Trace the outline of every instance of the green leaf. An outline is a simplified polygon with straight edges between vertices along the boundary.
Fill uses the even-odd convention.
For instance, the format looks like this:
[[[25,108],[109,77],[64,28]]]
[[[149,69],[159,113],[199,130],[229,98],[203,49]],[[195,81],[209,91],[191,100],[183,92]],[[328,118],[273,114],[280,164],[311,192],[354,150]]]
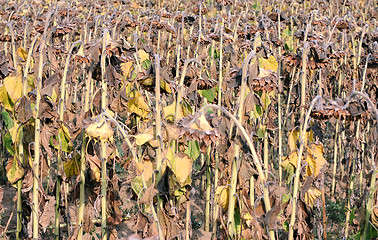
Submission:
[[[140,176],[136,176],[132,181],[131,185],[132,187],[132,188],[137,195],[139,194],[143,187],[142,180]]]
[[[4,143],[4,145],[8,151],[13,157],[15,153],[15,152],[12,140],[12,138],[9,132],[8,132],[4,135],[3,139]]]
[[[150,60],[146,60],[142,62],[141,65],[144,69],[148,70],[150,68],[151,62]]]
[[[214,59],[219,59],[220,58],[220,54],[219,50],[215,49],[214,50]],[[209,49],[208,55],[211,56],[212,50],[212,46],[210,46]]]
[[[71,138],[68,128],[65,126],[63,124],[59,130],[59,135],[60,139],[59,140],[58,136],[54,136],[50,141],[50,143],[54,148],[59,149],[65,152],[70,152],[73,150],[73,146],[71,140],[70,142]]]
[[[234,215],[234,223],[233,227],[235,232],[238,233],[241,231],[241,216],[239,208],[237,208],[239,207],[235,208]]]
[[[198,141],[196,140],[192,140],[188,142],[188,148],[184,151],[193,161],[197,159],[198,158],[200,154],[200,150]]]
[[[258,128],[257,134],[258,138],[262,139],[263,137],[264,139],[264,135],[266,130],[266,126],[264,125],[260,125],[259,130]]]
[[[70,177],[79,175],[80,167],[80,155],[75,155],[77,156],[71,159],[68,159],[68,161],[63,162],[63,166],[64,172],[67,178],[71,178]]]
[[[283,224],[283,228],[287,233],[289,230],[289,223],[287,219]]]
[[[261,106],[260,105],[256,105],[255,104],[254,109],[252,113],[253,118],[256,118],[254,119],[261,117],[263,113],[262,110]]]
[[[209,103],[212,103],[214,101],[216,93],[216,87],[211,88],[206,90],[198,90],[198,92],[201,96],[206,98]]]
[[[3,110],[1,113],[2,117],[3,122],[4,120],[5,125],[8,130],[12,128],[14,124],[12,118],[11,118],[9,113],[7,111]]]
[[[288,26],[287,28],[283,30],[282,35],[283,40],[284,38],[285,45],[285,49],[291,52],[295,51],[294,50],[294,44],[292,34],[292,32]]]
[[[282,198],[282,204],[286,203],[287,202],[291,199],[291,193],[290,192],[288,193],[283,195]]]

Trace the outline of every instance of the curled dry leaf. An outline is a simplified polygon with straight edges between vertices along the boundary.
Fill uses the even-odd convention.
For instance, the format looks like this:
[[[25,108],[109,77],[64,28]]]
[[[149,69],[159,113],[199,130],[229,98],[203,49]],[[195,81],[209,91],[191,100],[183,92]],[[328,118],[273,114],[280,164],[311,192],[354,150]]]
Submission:
[[[305,202],[308,206],[313,207],[314,204],[316,199],[322,195],[322,191],[315,187],[310,187],[304,195],[304,200]]]
[[[98,116],[95,121],[85,128],[86,133],[90,136],[96,138],[100,139],[102,141],[106,141],[110,140],[113,136],[114,132],[113,128],[112,128],[103,116]]]

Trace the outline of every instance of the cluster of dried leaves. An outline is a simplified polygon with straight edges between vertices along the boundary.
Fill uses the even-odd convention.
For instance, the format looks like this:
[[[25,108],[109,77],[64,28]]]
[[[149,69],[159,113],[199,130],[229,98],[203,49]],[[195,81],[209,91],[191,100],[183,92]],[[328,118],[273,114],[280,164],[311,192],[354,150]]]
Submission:
[[[355,164],[347,151],[337,162],[343,166],[339,179],[348,178],[348,171],[361,171],[369,177],[376,158],[364,156],[357,139],[353,138],[356,129],[374,128],[374,118],[370,118],[371,107],[363,101],[346,102],[346,96],[353,90],[363,90],[377,105],[378,91],[378,32],[376,3],[369,1],[369,7],[365,7],[364,1],[355,1],[349,5],[344,1],[317,1],[306,2],[275,1],[269,5],[260,2],[234,1],[91,1],[29,2],[8,1],[1,4],[0,88],[2,161],[10,184],[22,183],[24,238],[31,235],[31,193],[33,174],[34,142],[39,56],[44,55],[41,98],[38,115],[42,122],[39,191],[39,221],[42,237],[52,236],[49,228],[54,223],[56,180],[62,179],[62,197],[59,206],[62,222],[66,222],[65,237],[75,239],[79,228],[72,224],[76,221],[80,176],[80,160],[85,159],[86,169],[84,232],[89,236],[94,234],[96,221],[100,216],[101,161],[106,161],[108,174],[107,185],[108,219],[110,238],[122,238],[135,231],[139,238],[157,237],[159,232],[153,217],[153,205],[157,210],[157,218],[165,239],[184,238],[188,202],[204,199],[204,172],[208,170],[204,156],[210,158],[211,169],[218,167],[220,172],[217,187],[212,184],[211,205],[220,204],[222,211],[213,223],[219,231],[213,237],[226,239],[228,235],[227,211],[229,198],[229,186],[235,143],[243,148],[240,158],[234,228],[241,239],[267,239],[266,227],[275,230],[280,239],[286,237],[291,211],[291,187],[298,157],[300,116],[299,108],[306,107],[319,92],[323,97],[312,113],[312,126],[305,132],[307,138],[302,162],[300,195],[295,226],[295,239],[309,239],[334,229],[315,213],[325,209],[326,179],[332,178],[327,159],[332,158],[335,123],[342,120],[343,149],[357,149],[358,157]],[[259,156],[263,156],[264,148],[269,149],[269,164],[265,166],[270,185],[271,211],[265,212],[260,181],[245,141],[229,118],[210,111],[203,115],[195,114],[205,103],[218,103],[232,113],[237,112],[239,97],[245,97],[243,126],[254,140]],[[156,137],[156,104],[155,85],[157,71],[160,75],[162,118],[162,134]],[[307,51],[306,60],[307,70],[306,105],[300,106],[301,85],[299,79],[303,63],[303,51]],[[377,131],[364,130],[365,151],[376,152]],[[245,96],[240,96],[243,74],[242,63],[250,51],[255,51],[256,57],[246,64],[247,90]],[[278,128],[283,129],[283,148],[285,155],[278,166]],[[107,108],[102,110],[102,79],[104,75],[107,86]],[[197,59],[186,70],[183,87],[179,85],[185,61],[192,58]],[[346,194],[345,198],[361,198],[366,188],[365,182],[358,191]],[[38,39],[31,53],[30,69],[24,74],[33,37]],[[279,127],[277,121],[279,93],[281,101],[283,124]],[[157,169],[156,148],[162,148],[162,169]],[[128,132],[132,150],[118,130],[119,126]],[[106,141],[107,157],[101,160],[100,143]],[[277,169],[282,167],[286,181],[280,182]],[[40,52],[41,37],[46,36],[45,50]],[[101,69],[101,53],[105,54],[105,73]],[[65,76],[65,97],[61,99],[62,81]],[[183,89],[183,100],[177,104],[177,93]],[[86,94],[89,98],[89,111],[84,111]],[[255,180],[254,194],[251,199],[251,178]],[[375,207],[372,219],[375,226],[378,218]],[[198,231],[190,229],[190,236],[199,236]],[[71,44],[79,39],[83,42],[70,48]],[[89,142],[82,150],[84,135]],[[124,224],[132,231],[123,234]],[[52,16],[45,28],[45,22],[48,14]],[[363,226],[355,223],[353,232]],[[331,201],[342,200],[342,193]],[[102,42],[105,37],[107,45],[104,50]],[[346,192],[346,186],[336,191]],[[220,73],[224,81],[219,85]],[[68,59],[68,72],[64,70]],[[154,63],[159,56],[159,66]],[[219,156],[219,166],[214,164]],[[58,111],[63,103],[63,112]],[[359,127],[354,126],[359,118]]]

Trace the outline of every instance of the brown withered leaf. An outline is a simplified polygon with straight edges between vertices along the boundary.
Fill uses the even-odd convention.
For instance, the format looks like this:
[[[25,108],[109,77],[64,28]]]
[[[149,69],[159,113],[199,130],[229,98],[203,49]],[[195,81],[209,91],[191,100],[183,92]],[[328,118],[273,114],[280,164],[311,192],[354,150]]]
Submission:
[[[239,177],[240,175],[241,179],[249,179],[254,175],[258,175],[258,172],[252,166],[250,162],[246,160],[242,161],[241,160],[240,172]]]
[[[115,226],[119,224],[122,220],[122,213],[120,208],[122,204],[121,205],[121,200],[117,192],[112,189],[108,190],[108,217],[107,221],[108,225],[113,226]]]
[[[42,214],[39,219],[39,223],[42,228],[43,231],[45,232],[48,226],[52,224],[54,222],[55,210],[55,198],[51,196],[47,196],[46,202],[43,207],[43,210]]]
[[[15,111],[19,121],[22,123],[25,123],[29,121],[33,116],[32,109],[31,110],[30,100],[25,96],[23,96],[17,103],[15,107]]]
[[[179,135],[184,135],[187,139],[191,139],[198,140],[200,143],[201,151],[206,152],[206,146],[208,146],[212,143],[215,143],[219,137],[219,134],[217,129],[212,127],[209,122],[203,114],[201,116],[193,117],[187,117],[180,120],[178,124],[181,130]]]
[[[178,219],[175,219],[175,217],[171,217],[165,214],[161,211],[158,212],[158,217],[159,221],[163,234],[165,237],[165,239],[172,239],[178,236],[179,236],[180,230],[181,228],[177,222],[178,222]]]
[[[125,111],[127,108],[127,102],[122,93],[121,92],[123,91],[119,91],[116,96],[113,100],[110,105],[110,107],[114,112],[121,113],[125,112]]]
[[[147,188],[147,189],[143,195],[143,196],[140,200],[139,202],[142,204],[151,204],[151,202],[152,202],[155,195],[159,192],[154,186],[154,184],[151,184],[151,186]]]
[[[48,157],[51,158],[53,154],[52,149],[50,146],[50,140],[52,136],[56,136],[58,133],[58,127],[57,127],[53,124],[43,124],[41,130],[41,143],[46,152]]]
[[[8,61],[6,57],[5,51],[4,50],[0,52],[0,79],[2,79],[8,76],[9,74],[9,66]]]
[[[91,175],[91,178],[97,182],[99,182],[101,178],[101,171],[100,173],[101,165],[101,161],[97,155],[94,155],[86,154],[86,160],[89,164],[90,171]]]
[[[95,210],[92,204],[89,203],[85,205],[84,215],[83,228],[84,232],[91,232],[94,228],[94,224],[92,220],[96,218],[95,214]]]
[[[137,232],[143,232],[143,231],[147,225],[154,221],[153,220],[148,218],[148,217],[139,212],[136,215],[126,222],[127,225],[132,231]]]

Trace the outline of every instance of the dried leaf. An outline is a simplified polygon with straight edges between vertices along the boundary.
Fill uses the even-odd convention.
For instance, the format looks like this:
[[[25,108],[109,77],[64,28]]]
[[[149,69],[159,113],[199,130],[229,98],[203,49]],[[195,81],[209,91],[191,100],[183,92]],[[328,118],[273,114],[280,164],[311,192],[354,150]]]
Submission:
[[[149,60],[149,54],[147,53],[142,49],[141,48],[138,52],[138,56],[139,56],[141,62],[144,62],[145,60]]]
[[[26,51],[21,47],[20,46],[17,50],[17,55],[18,53],[19,57],[21,57],[23,61],[26,61],[28,55]]]
[[[18,122],[24,123],[28,122],[33,116],[33,113],[31,107],[30,100],[25,96],[23,96],[17,103],[15,107],[15,111],[17,114],[17,119],[20,121]]]
[[[322,195],[322,191],[315,187],[310,187],[305,194],[304,197],[305,202],[308,206],[313,207],[314,204],[316,199]]]
[[[100,182],[101,178],[101,161],[96,155],[94,156],[87,154],[86,157],[86,159],[89,164],[90,171],[92,179],[96,181],[96,182]]]
[[[215,196],[216,202],[224,209],[222,210],[226,210],[228,209],[229,195],[229,186],[227,185],[225,186],[218,186],[215,192]]]
[[[144,161],[136,163],[137,173],[137,174],[142,176],[145,182],[149,182],[152,177],[154,168],[153,169],[153,165],[151,161]]]
[[[136,93],[134,98],[129,99],[129,100],[127,103],[128,108],[130,113],[134,113],[144,118],[146,118],[148,114],[149,110],[148,112],[149,107],[142,96],[141,97],[140,93]]]
[[[142,198],[141,198],[139,202],[142,204],[151,204],[155,195],[158,194],[158,190],[155,188],[153,184],[151,186],[147,188],[146,192],[144,193]]]
[[[39,223],[42,228],[43,231],[46,232],[47,227],[53,223],[54,222],[55,210],[55,202],[56,202],[54,197],[48,196],[47,202],[44,204],[43,208],[43,212],[39,219]]]
[[[96,120],[85,129],[86,133],[90,136],[96,138],[98,138],[103,141],[106,141],[113,137],[114,132],[112,127],[108,124],[104,117],[98,116]]]
[[[25,171],[23,167],[21,166],[20,165],[19,161],[13,157],[11,157],[8,161],[6,168],[7,176],[7,177],[10,183],[13,184],[23,177],[25,173]]]
[[[315,178],[320,174],[321,170],[327,163],[327,162],[323,156],[324,152],[323,146],[320,144],[310,144],[310,145],[307,149],[308,153],[309,153],[305,160],[310,165],[308,166],[307,167],[307,175],[310,176],[314,173],[314,178]]]
[[[147,133],[141,133],[134,136],[134,137],[136,141],[135,143],[140,146],[144,144],[154,138],[155,137],[151,134]]]
[[[215,130],[211,127],[204,114],[201,114],[201,116],[197,118],[194,118],[192,122],[190,123],[189,127],[192,127],[190,128],[195,129],[201,131],[211,131]]]

